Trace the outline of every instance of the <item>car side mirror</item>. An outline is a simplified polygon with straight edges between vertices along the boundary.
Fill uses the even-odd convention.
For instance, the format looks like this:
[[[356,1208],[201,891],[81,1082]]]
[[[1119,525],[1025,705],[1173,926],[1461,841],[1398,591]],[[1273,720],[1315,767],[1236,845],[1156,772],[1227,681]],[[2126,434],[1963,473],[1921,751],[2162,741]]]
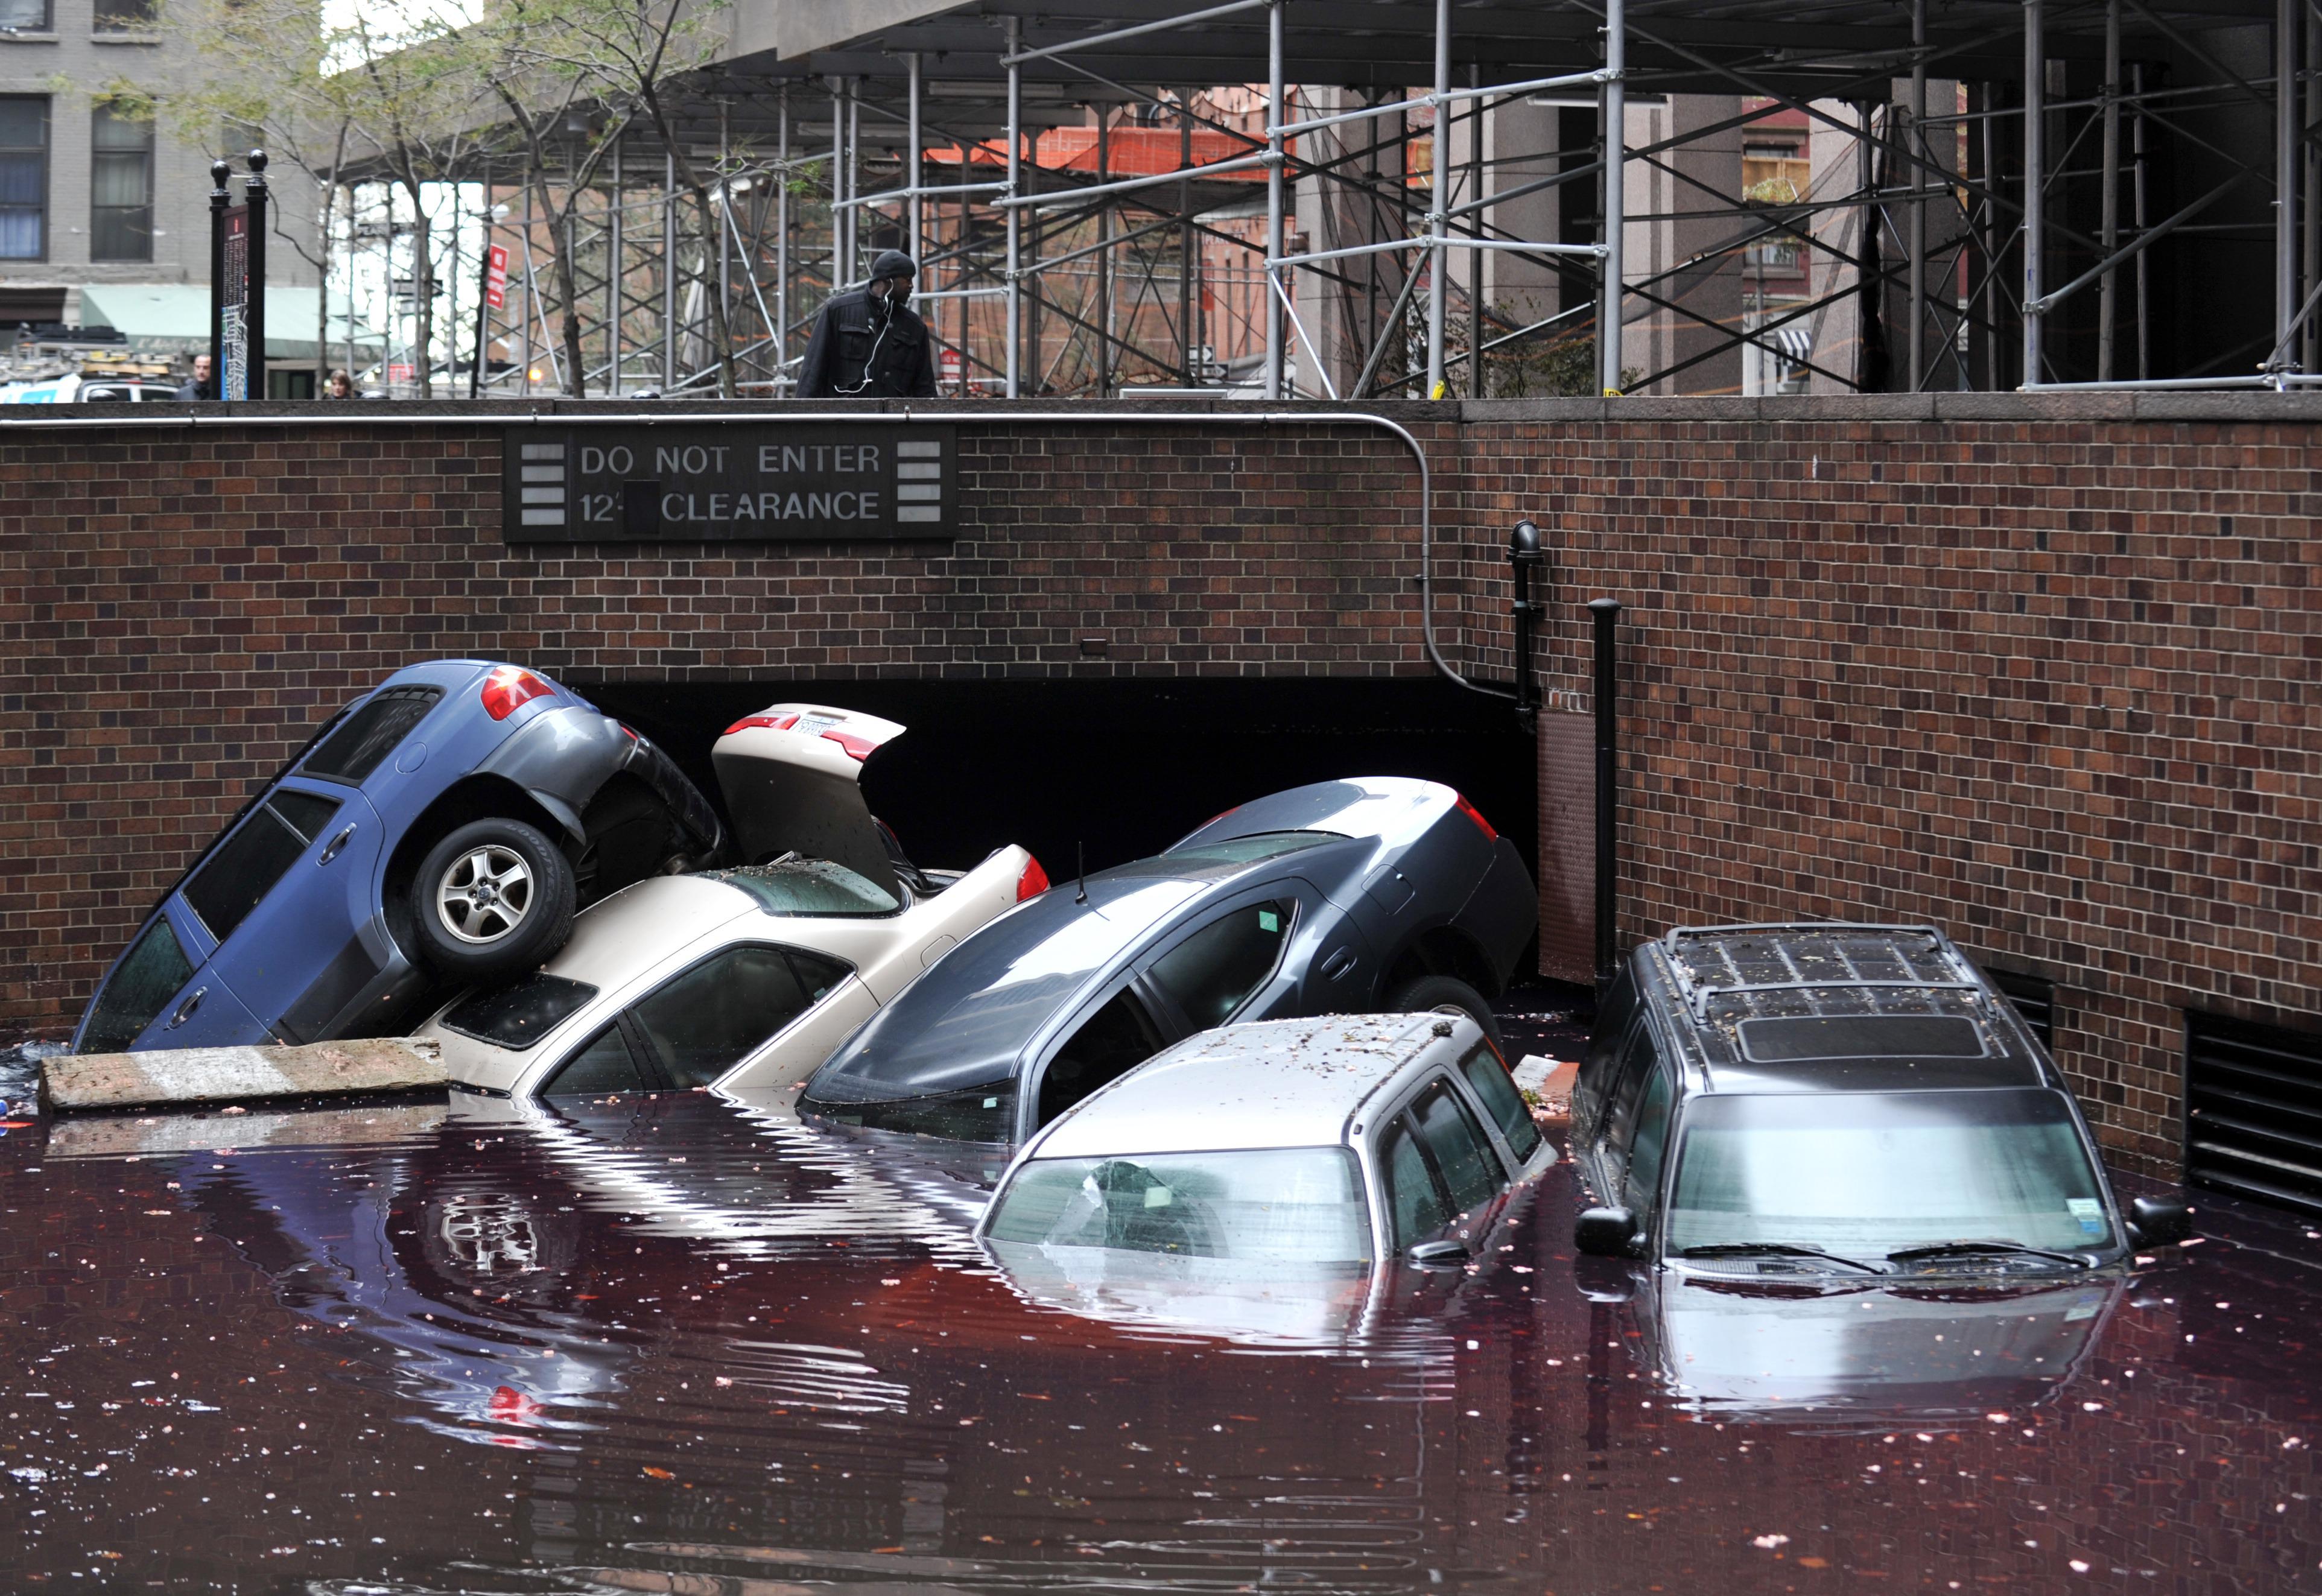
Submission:
[[[1593,1303],[1618,1304],[1631,1300],[1637,1288],[1637,1279],[1630,1263],[1613,1258],[1584,1254],[1574,1261],[1574,1281],[1583,1299]]]
[[[1416,1244],[1405,1251],[1405,1262],[1421,1268],[1450,1268],[1465,1266],[1471,1259],[1467,1245],[1458,1240],[1446,1238]]]
[[[2182,1197],[2135,1198],[2129,1204],[2131,1227],[2139,1244],[2158,1245],[2183,1242],[2192,1234],[2192,1209]]]
[[[1626,1207],[1603,1207],[1586,1209],[1576,1223],[1575,1245],[1583,1254],[1604,1257],[1634,1257],[1640,1237],[1640,1226],[1634,1210]]]

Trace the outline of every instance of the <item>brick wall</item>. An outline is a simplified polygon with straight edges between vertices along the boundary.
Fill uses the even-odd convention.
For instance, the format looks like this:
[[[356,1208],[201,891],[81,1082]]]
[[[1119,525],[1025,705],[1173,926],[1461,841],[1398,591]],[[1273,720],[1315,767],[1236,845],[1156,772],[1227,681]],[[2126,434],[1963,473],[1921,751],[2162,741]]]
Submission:
[[[1584,599],[1608,591],[1627,601],[1624,939],[1677,922],[1797,914],[1936,919],[1979,954],[2058,981],[2060,1052],[2124,1155],[2174,1155],[2184,1006],[2314,1026],[2318,999],[2316,543],[2308,535],[2322,403],[2283,396],[2070,402],[1967,395],[1936,400],[1580,402],[1391,407],[1430,447],[1444,555],[1437,633],[1454,660],[1486,677],[1505,673],[1504,529],[1521,512],[1540,519],[1556,553],[1544,685],[1586,697]],[[1009,427],[992,408],[962,413],[962,535],[953,545],[517,549],[498,543],[498,433],[453,406],[425,424],[0,432],[0,760],[15,801],[0,815],[0,1024],[54,1030],[182,862],[327,707],[415,653],[512,654],[585,683],[852,677],[1424,673],[1414,588],[1417,486],[1402,443],[1313,410],[1307,427],[1164,429],[1092,413],[1088,427]]]

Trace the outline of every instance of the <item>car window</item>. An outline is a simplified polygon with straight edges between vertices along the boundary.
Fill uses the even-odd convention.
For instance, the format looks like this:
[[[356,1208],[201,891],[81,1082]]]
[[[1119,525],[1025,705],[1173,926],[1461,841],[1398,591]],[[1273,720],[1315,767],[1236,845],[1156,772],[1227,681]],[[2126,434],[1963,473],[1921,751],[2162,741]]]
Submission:
[[[1106,1003],[1067,1040],[1050,1061],[1039,1091],[1039,1124],[1045,1124],[1159,1051],[1163,1039],[1143,1005],[1125,989]]]
[[[1358,1170],[1350,1154],[1342,1147],[1312,1147],[1034,1161],[1019,1169],[997,1203],[988,1234],[993,1240],[1289,1263],[1365,1262],[1370,1254],[1369,1231]]]
[[[1455,1213],[1465,1213],[1489,1200],[1504,1181],[1497,1157],[1469,1110],[1446,1083],[1440,1082],[1424,1092],[1412,1107],[1412,1114],[1424,1145],[1440,1175]]]
[[[786,951],[792,968],[810,1000],[818,1002],[852,971],[850,966],[837,960],[791,949]]]
[[[1576,1082],[1574,1109],[1580,1130],[1593,1135],[1601,1130],[1600,1121],[1608,1103],[1635,1010],[1635,982],[1625,967],[1598,1003],[1587,1046],[1583,1054]]]
[[[1400,1251],[1432,1237],[1450,1221],[1450,1211],[1406,1118],[1399,1117],[1388,1133],[1381,1155],[1394,1245]]]
[[[1201,928],[1156,961],[1149,970],[1150,978],[1178,1007],[1196,1030],[1223,1024],[1275,969],[1289,931],[1294,906],[1288,902],[1270,902],[1239,908]]]
[[[1498,1126],[1518,1162],[1529,1160],[1540,1144],[1540,1136],[1529,1110],[1499,1056],[1486,1043],[1478,1043],[1461,1061],[1461,1071]]]
[[[1626,1154],[1634,1128],[1638,1101],[1650,1075],[1656,1072],[1659,1056],[1649,1026],[1641,1019],[1631,1032],[1623,1057],[1620,1073],[1606,1108],[1600,1134],[1607,1145],[1618,1154]]]
[[[1670,1120],[1672,1088],[1668,1072],[1656,1070],[1638,1110],[1625,1186],[1625,1202],[1641,1215],[1648,1212],[1655,1206]]]
[[[446,1029],[515,1051],[526,1051],[577,1012],[598,993],[598,987],[535,971],[505,985],[472,992],[446,1011],[441,1022]]]
[[[599,1096],[651,1090],[651,1084],[637,1063],[617,1022],[604,1028],[556,1072],[541,1090],[541,1096]]]
[[[192,978],[192,966],[166,918],[156,917],[106,983],[84,1031],[78,1050],[85,1053],[124,1051],[159,1015],[170,998]]]
[[[672,1085],[682,1089],[708,1083],[726,1072],[809,1007],[811,1000],[782,948],[754,944],[732,947],[685,971],[633,1007],[629,1012],[652,1045]]]
[[[432,687],[401,687],[384,689],[347,715],[346,718],[311,754],[301,768],[303,775],[359,785],[398,747],[442,697],[442,689]]]
[[[1240,863],[1254,862],[1344,840],[1344,834],[1313,830],[1293,830],[1254,834],[1171,849],[1163,856],[1171,860]]]
[[[270,797],[194,874],[184,888],[186,899],[212,935],[222,944],[262,899],[306,848],[339,806],[329,800],[286,790]]]

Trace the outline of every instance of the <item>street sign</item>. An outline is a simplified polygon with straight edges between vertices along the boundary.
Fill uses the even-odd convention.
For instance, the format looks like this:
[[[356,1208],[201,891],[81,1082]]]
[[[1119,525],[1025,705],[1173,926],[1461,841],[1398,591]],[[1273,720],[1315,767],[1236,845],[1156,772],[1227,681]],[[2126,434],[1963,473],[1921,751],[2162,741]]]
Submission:
[[[485,297],[487,305],[493,308],[503,308],[505,305],[505,291],[507,279],[507,251],[505,246],[493,245],[488,249],[486,257]]]
[[[509,426],[504,451],[503,539],[508,543],[618,543],[654,542],[826,543],[955,538],[955,429],[939,424],[756,424],[558,427]]]

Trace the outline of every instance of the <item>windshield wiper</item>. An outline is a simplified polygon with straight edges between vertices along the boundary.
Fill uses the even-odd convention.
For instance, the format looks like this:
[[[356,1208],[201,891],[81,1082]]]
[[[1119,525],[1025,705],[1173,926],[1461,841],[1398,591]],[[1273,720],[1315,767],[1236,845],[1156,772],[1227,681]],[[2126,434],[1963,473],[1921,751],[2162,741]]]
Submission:
[[[1888,1254],[1889,1263],[1910,1263],[1984,1255],[2025,1255],[2053,1260],[2084,1269],[2090,1267],[2089,1261],[2080,1255],[2001,1240],[1961,1240],[1919,1245]]]
[[[1874,1265],[1830,1253],[1810,1245],[1773,1242],[1742,1242],[1696,1245],[1684,1248],[1679,1255],[1686,1259],[1752,1256],[1805,1258],[1842,1264],[1859,1271],[1874,1273],[1883,1272]]]

